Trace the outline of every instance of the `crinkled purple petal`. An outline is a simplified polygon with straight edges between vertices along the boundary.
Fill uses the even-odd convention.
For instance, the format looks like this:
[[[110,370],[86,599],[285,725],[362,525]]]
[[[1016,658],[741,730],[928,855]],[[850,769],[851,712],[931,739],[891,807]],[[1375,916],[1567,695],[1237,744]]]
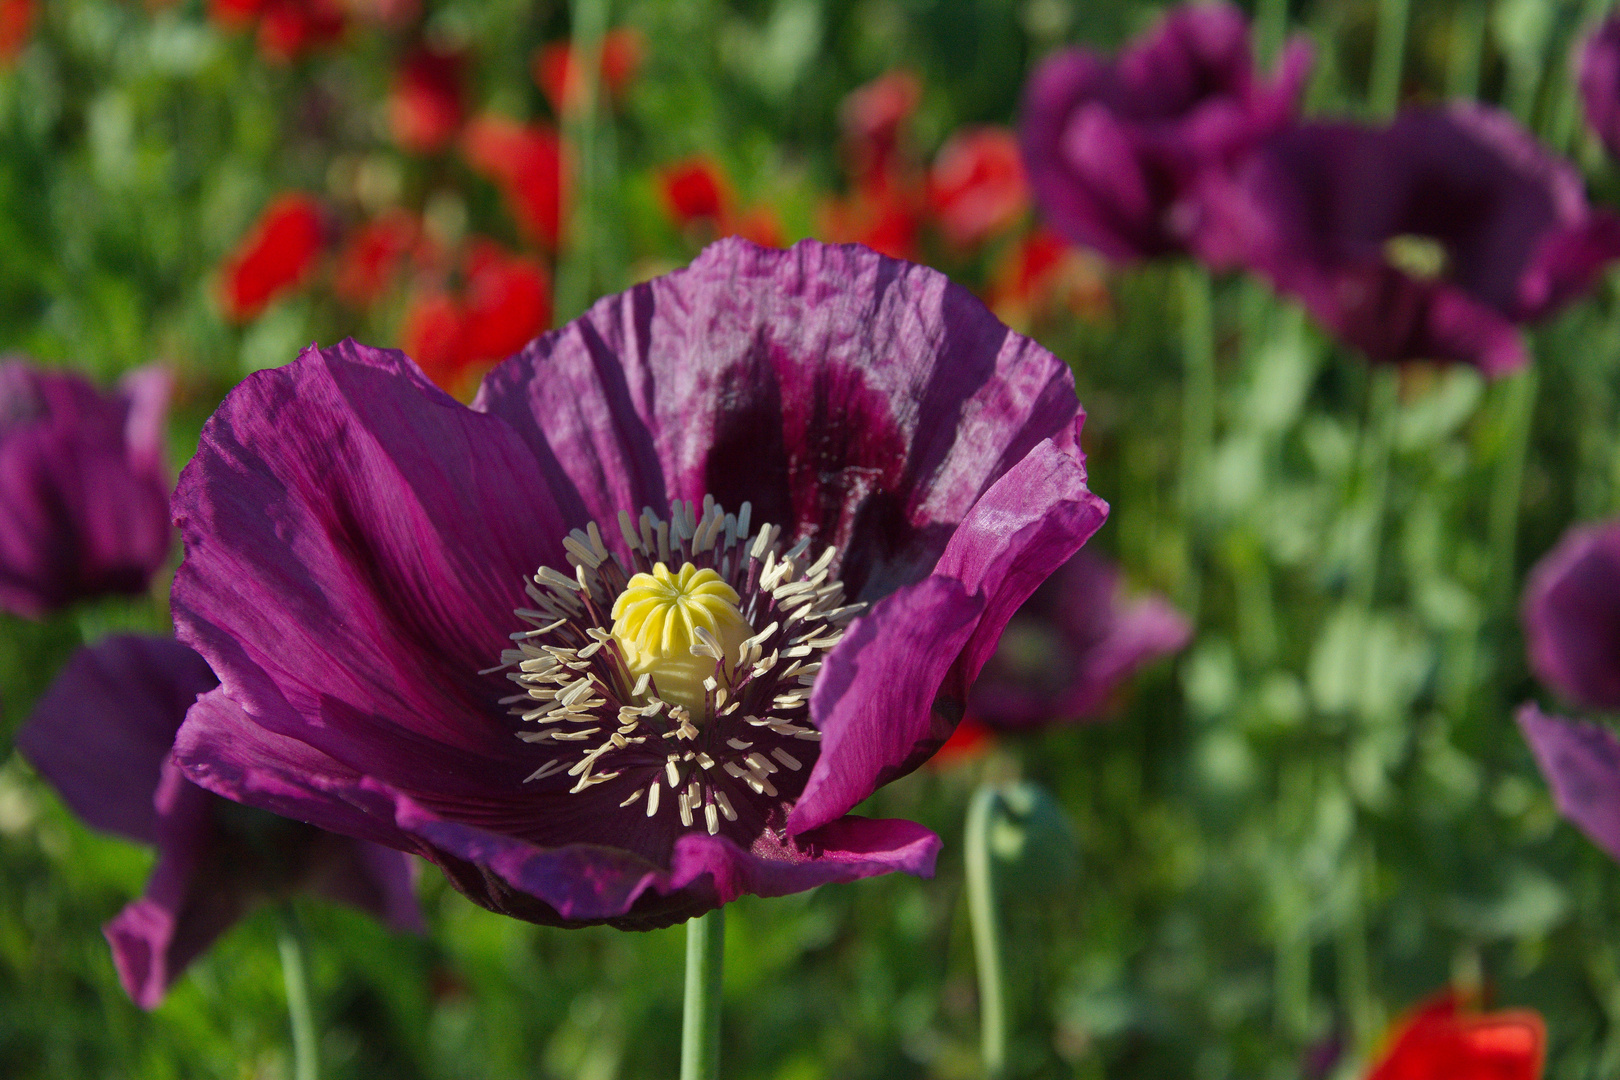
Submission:
[[[1518,722],[1552,790],[1559,811],[1613,858],[1620,859],[1620,742],[1610,730],[1592,723],[1574,721],[1544,714],[1533,704],[1525,704],[1518,713]]]
[[[952,528],[988,486],[1041,440],[1065,432],[1075,412],[1073,381],[1065,365],[1030,340],[1007,330],[976,298],[932,269],[888,259],[860,246],[803,242],[784,252],[733,238],[709,246],[690,267],[599,302],[579,320],[542,338],[488,375],[474,406],[501,417],[526,439],[575,525],[594,518],[610,543],[618,544],[617,514],[711,495],[729,510],[749,500],[755,523],[776,522],[789,537],[812,536],[844,549],[840,573],[852,597],[874,598],[922,577],[937,559]]]
[[[1528,576],[1521,612],[1531,666],[1538,678],[1570,702],[1589,709],[1620,710],[1620,519],[1570,529],[1554,548],[1537,563]]]
[[[179,723],[197,697],[218,685],[208,665],[194,651],[171,638],[116,636],[77,651],[62,669],[16,737],[16,745],[79,817],[94,827],[146,843],[158,841],[153,798]]]
[[[1008,619],[1046,577],[1073,555],[1106,518],[1107,505],[1088,490],[1078,447],[1047,442],[1036,448],[987,492],[955,532],[933,576],[880,602],[869,615],[857,620],[825,661],[811,698],[811,716],[822,733],[821,754],[787,823],[790,831],[798,834],[836,819],[882,784],[916,767],[948,737],[963,714],[967,689],[992,651]]]
[[[1620,15],[1611,15],[1598,25],[1580,48],[1577,75],[1577,83],[1587,121],[1611,154],[1620,156]]]
[[[436,389],[404,355],[346,343],[327,350],[310,348],[292,365],[251,375],[226,400],[205,427],[197,455],[182,475],[174,504],[187,552],[174,584],[173,605],[179,635],[207,658],[232,698],[266,729],[298,739],[352,768],[416,791],[462,793],[479,790],[491,764],[510,765],[511,732],[496,701],[504,682],[477,674],[500,660],[527,577],[540,565],[565,565],[560,541],[566,530],[532,454],[500,419],[470,411]]]
[[[1117,567],[1107,560],[1083,550],[1043,583],[1009,623],[997,650],[971,689],[969,712],[991,726],[1025,727],[1097,716],[1117,686],[1143,664],[1184,647],[1192,632],[1186,618],[1160,596],[1127,597]]]
[[[547,849],[473,826],[443,820],[404,796],[394,797],[400,827],[421,836],[439,857],[441,866],[472,899],[494,910],[536,922],[562,925],[606,922],[627,929],[648,929],[676,922],[748,894],[774,896],[896,871],[931,877],[941,841],[931,831],[908,821],[844,817],[781,845],[763,838],[748,852],[726,837],[691,832],[677,840],[668,870],[620,849],[582,844]],[[442,855],[480,870],[474,879]]]
[[[172,536],[168,519],[168,480],[162,457],[162,427],[167,401],[167,377],[151,368],[131,375],[122,394],[103,395],[79,376],[37,369],[15,360],[0,363],[0,607],[28,617],[40,617],[76,601],[108,593],[140,593],[166,561]]]

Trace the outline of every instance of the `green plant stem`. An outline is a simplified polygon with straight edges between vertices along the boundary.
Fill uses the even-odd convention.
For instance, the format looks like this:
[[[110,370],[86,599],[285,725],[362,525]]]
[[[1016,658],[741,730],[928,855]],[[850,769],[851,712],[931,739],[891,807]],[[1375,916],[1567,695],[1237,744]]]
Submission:
[[[719,1048],[724,949],[724,907],[687,921],[685,995],[683,1017],[680,1080],[715,1080],[719,1075]]]
[[[1182,303],[1182,349],[1184,370],[1182,424],[1182,460],[1180,502],[1187,547],[1186,582],[1181,602],[1190,619],[1196,620],[1201,598],[1200,558],[1194,540],[1199,507],[1207,487],[1215,424],[1215,341],[1212,280],[1207,270],[1188,262],[1179,267],[1178,285]]]
[[[986,1078],[997,1080],[1007,1074],[1009,1029],[1001,926],[990,859],[990,833],[991,812],[1000,792],[994,787],[986,784],[975,792],[968,809],[964,840],[965,882],[977,969],[981,1026],[981,1054]]]
[[[1255,21],[1255,36],[1257,57],[1263,66],[1269,67],[1275,64],[1283,46],[1287,28],[1288,0],[1258,0]]]
[[[1409,0],[1380,0],[1379,12],[1369,88],[1369,104],[1373,117],[1381,119],[1393,117],[1399,104],[1400,82],[1404,66],[1409,15]]]
[[[1367,516],[1367,547],[1351,581],[1350,596],[1364,610],[1370,610],[1375,599],[1388,490],[1390,459],[1393,446],[1399,383],[1399,370],[1390,366],[1377,366],[1370,371],[1368,410],[1361,437],[1361,468],[1365,483],[1365,502]]]
[[[305,937],[300,921],[290,904],[283,904],[279,911],[278,942],[292,1036],[294,1080],[319,1080],[318,1044],[309,990],[306,960],[307,951]]]
[[[1453,98],[1475,98],[1478,94],[1484,46],[1487,17],[1484,3],[1475,2],[1461,4],[1454,13],[1454,36],[1448,53],[1447,94]]]
[[[1499,447],[1489,513],[1488,539],[1491,555],[1491,575],[1498,611],[1510,607],[1516,586],[1517,535],[1524,474],[1538,384],[1538,374],[1533,364],[1527,364],[1524,368],[1501,381],[1503,433]]]
[[[558,259],[554,307],[558,323],[580,315],[590,303],[596,266],[594,256],[598,218],[598,198],[604,178],[598,175],[600,110],[598,100],[601,45],[609,21],[609,0],[572,0],[570,7],[573,66],[579,73],[579,92],[563,111],[562,124],[572,154],[564,156],[564,168],[572,171],[567,219],[560,242],[561,254]]]

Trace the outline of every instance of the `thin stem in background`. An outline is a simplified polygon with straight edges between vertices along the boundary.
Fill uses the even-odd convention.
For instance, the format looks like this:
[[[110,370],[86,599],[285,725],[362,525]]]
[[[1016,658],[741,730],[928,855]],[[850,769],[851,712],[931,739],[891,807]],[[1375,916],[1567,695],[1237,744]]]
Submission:
[[[1462,4],[1454,14],[1453,38],[1448,52],[1447,93],[1450,98],[1477,99],[1481,74],[1487,18],[1485,3],[1480,2]]]
[[[722,998],[724,942],[724,907],[687,921],[686,928],[687,941],[680,1080],[717,1080],[719,1075],[721,1002]]]
[[[599,175],[600,78],[602,40],[609,24],[609,0],[574,0],[570,3],[572,68],[579,73],[579,89],[572,99],[567,98],[562,123],[565,138],[563,169],[572,172],[572,183],[565,186],[568,193],[567,217],[560,241],[561,254],[557,265],[554,312],[557,325],[581,315],[591,301],[596,268],[594,256],[599,223],[598,202],[605,178]]]
[[[300,921],[290,904],[282,904],[278,914],[278,942],[292,1036],[294,1080],[319,1080],[318,1044],[308,984],[305,937]]]
[[[1404,64],[1409,16],[1409,0],[1380,0],[1377,28],[1369,90],[1369,108],[1376,119],[1387,119],[1393,117],[1399,104],[1400,87]]]
[[[1275,64],[1284,42],[1287,28],[1288,0],[1258,0],[1254,25],[1257,57],[1261,66],[1267,70]]]
[[[1361,469],[1365,484],[1365,502],[1368,516],[1366,550],[1351,579],[1350,596],[1364,610],[1370,610],[1375,598],[1388,496],[1390,459],[1393,447],[1399,387],[1399,371],[1395,366],[1379,365],[1371,369],[1367,414],[1361,437]]]
[[[1178,267],[1178,282],[1182,305],[1183,403],[1181,443],[1182,457],[1180,502],[1187,553],[1186,577],[1180,602],[1189,619],[1197,621],[1201,598],[1201,557],[1195,541],[1198,510],[1206,488],[1215,427],[1215,341],[1212,280],[1207,270],[1190,262]]]
[[[1532,363],[1500,382],[1502,434],[1489,511],[1488,539],[1491,556],[1491,580],[1496,591],[1495,608],[1510,610],[1517,587],[1516,567],[1519,514],[1530,432],[1538,386],[1538,373]]]
[[[974,793],[967,813],[964,841],[965,882],[977,969],[981,1026],[981,1056],[986,1077],[996,1080],[1006,1075],[1008,1060],[1008,1020],[1001,924],[991,864],[991,844],[990,829],[993,805],[1001,795],[995,786],[983,785]]]

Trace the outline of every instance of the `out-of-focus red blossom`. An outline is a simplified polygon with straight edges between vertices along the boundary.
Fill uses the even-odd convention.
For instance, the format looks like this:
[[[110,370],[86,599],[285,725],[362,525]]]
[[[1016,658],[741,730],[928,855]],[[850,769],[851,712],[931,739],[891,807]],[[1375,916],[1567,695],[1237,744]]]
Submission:
[[[422,7],[421,0],[342,0],[343,5],[350,15],[360,22],[375,25],[398,28],[408,25],[419,15]]]
[[[548,43],[535,51],[531,64],[531,73],[536,83],[559,115],[573,104],[583,92],[582,72],[574,62],[576,52],[567,40]],[[645,52],[643,38],[639,31],[630,27],[617,27],[605,32],[601,44],[600,82],[611,102],[621,99],[638,72]]]
[[[1112,311],[1112,300],[1100,261],[1090,253],[1070,243],[1045,228],[1037,227],[1022,237],[995,262],[985,300],[997,317],[1015,329],[1025,329],[1038,322],[1064,312],[1092,320],[1104,318]]]
[[[704,220],[717,222],[731,213],[734,197],[729,183],[717,164],[711,158],[699,155],[660,169],[658,175],[659,187],[666,211],[677,225],[685,227]]]
[[[915,74],[902,68],[889,72],[851,92],[843,101],[840,112],[847,168],[858,184],[879,183],[898,167],[904,124],[913,114],[921,98],[921,82]]]
[[[0,0],[0,64],[9,63],[15,59],[29,39],[36,11],[36,0]]]
[[[1029,196],[1016,135],[1010,128],[985,126],[962,129],[947,140],[934,159],[927,186],[930,206],[948,241],[960,247],[970,247],[984,242],[1013,225],[1029,208]]]
[[[214,21],[229,29],[245,29],[257,20],[259,52],[267,60],[278,63],[289,63],[310,51],[337,42],[346,29],[345,11],[336,0],[209,0],[209,12]]]
[[[773,211],[764,205],[741,209],[729,182],[719,165],[708,156],[698,155],[664,168],[658,174],[660,196],[670,220],[682,229],[707,228],[706,240],[735,235],[743,237],[763,246],[782,247],[783,241],[782,228]]]
[[[1463,1007],[1465,1003],[1454,991],[1439,994],[1416,1007],[1395,1027],[1386,1049],[1368,1076],[1368,1080],[1540,1080],[1544,1062],[1546,1037],[1543,1019],[1532,1010],[1506,1010],[1484,1014]]]
[[[900,190],[881,195],[858,189],[845,199],[829,201],[822,206],[820,216],[822,238],[835,242],[863,244],[879,253],[893,258],[917,261],[917,236],[922,215],[916,201]]]
[[[221,269],[221,302],[228,317],[240,323],[256,318],[273,299],[303,282],[315,267],[324,244],[324,228],[321,207],[310,195],[290,192],[273,201]]]
[[[466,56],[459,50],[444,50],[422,45],[408,54],[396,74],[389,100],[390,123],[395,141],[406,151],[424,154],[441,150],[452,141],[465,119],[464,83]]]
[[[479,239],[470,244],[463,261],[464,282],[460,301],[444,291],[429,291],[417,297],[408,310],[401,334],[402,346],[432,380],[451,393],[459,393],[480,370],[516,352],[551,324],[551,278],[543,266],[527,256],[510,254],[491,241]]]
[[[496,114],[475,118],[462,134],[461,150],[469,166],[501,189],[511,215],[529,238],[552,249],[557,245],[565,198],[562,143],[555,129],[546,123],[524,124]]]
[[[929,767],[935,770],[943,771],[980,758],[989,752],[996,742],[996,731],[968,712],[957,726],[953,733],[928,760]]]
[[[406,210],[394,209],[350,232],[337,256],[333,276],[333,291],[339,298],[356,306],[366,306],[376,301],[400,271],[407,258],[414,254],[426,259],[428,242],[417,217]]]

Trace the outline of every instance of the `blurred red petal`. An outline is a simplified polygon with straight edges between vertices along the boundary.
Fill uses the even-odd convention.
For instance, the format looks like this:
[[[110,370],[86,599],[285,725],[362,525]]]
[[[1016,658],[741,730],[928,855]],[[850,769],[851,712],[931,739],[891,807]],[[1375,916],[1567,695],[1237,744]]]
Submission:
[[[984,757],[995,744],[995,731],[969,713],[961,721],[951,735],[928,761],[931,768],[942,770]]]
[[[389,116],[394,139],[402,148],[415,153],[431,153],[442,149],[450,143],[465,118],[463,82],[466,63],[465,55],[458,51],[441,51],[423,47],[410,53],[398,69],[389,100]]]
[[[645,51],[644,40],[640,32],[632,27],[615,27],[604,35],[602,46],[601,73],[603,84],[611,97],[616,99],[622,97],[639,72]]]
[[[510,212],[528,237],[549,247],[557,245],[564,201],[561,142],[554,128],[542,123],[527,125],[499,116],[487,115],[473,120],[466,128],[460,145],[468,166],[500,187]]]
[[[1485,1014],[1460,1011],[1457,997],[1448,991],[1420,1005],[1398,1024],[1385,1054],[1370,1073],[1367,1080],[1541,1080],[1545,1051],[1545,1027],[1540,1015],[1528,1010],[1508,1010]]]
[[[266,0],[209,0],[208,10],[211,18],[223,26],[233,29],[245,28],[256,19],[265,5]]]
[[[448,295],[436,292],[415,296],[406,311],[400,337],[402,350],[414,360],[434,382],[447,390],[451,389],[460,371],[460,342],[462,334],[463,318],[459,305]]]
[[[0,0],[0,63],[7,63],[15,59],[29,39],[36,10],[35,0]]]
[[[755,206],[731,218],[722,225],[722,234],[740,236],[764,247],[785,247],[782,227],[773,210],[766,206]]]
[[[915,73],[897,68],[854,90],[844,99],[840,111],[845,153],[851,173],[857,180],[886,172],[895,167],[901,139],[902,125],[913,115],[921,97],[921,83]]]
[[[821,225],[824,238],[831,241],[861,243],[882,254],[899,259],[917,261],[916,237],[919,224],[918,215],[909,200],[897,194],[879,198],[858,190],[846,199],[827,203],[822,208]]]
[[[276,297],[301,283],[315,266],[324,242],[320,205],[310,196],[291,192],[274,200],[222,268],[221,295],[226,314],[235,321],[247,321],[257,316]]]
[[[666,212],[676,225],[683,228],[701,220],[717,222],[729,214],[733,201],[729,184],[717,163],[705,156],[696,156],[658,170],[659,188]]]
[[[548,43],[537,49],[531,62],[531,74],[555,112],[560,115],[581,90],[571,42],[565,40]],[[644,41],[639,31],[629,27],[617,27],[607,31],[601,40],[600,84],[611,100],[621,98],[638,73],[644,54]]]
[[[551,318],[551,281],[546,269],[531,258],[507,254],[488,241],[476,244],[468,255],[464,307],[464,321],[459,361],[464,365],[501,361],[523,347],[549,325]]]
[[[339,298],[357,306],[367,306],[381,296],[401,268],[404,261],[417,247],[421,240],[420,224],[414,215],[402,210],[395,210],[362,225],[351,232],[337,258],[333,279],[333,291]]]
[[[980,244],[1012,225],[1026,212],[1030,202],[1016,135],[1012,130],[998,127],[976,127],[962,130],[948,139],[935,158],[927,186],[930,203],[948,240],[962,247]]]

